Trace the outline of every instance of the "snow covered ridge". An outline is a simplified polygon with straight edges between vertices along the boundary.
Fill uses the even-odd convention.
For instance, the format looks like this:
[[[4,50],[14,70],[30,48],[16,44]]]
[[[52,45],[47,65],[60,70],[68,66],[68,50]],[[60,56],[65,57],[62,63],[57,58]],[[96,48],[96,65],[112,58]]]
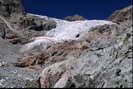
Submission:
[[[39,37],[33,38],[33,42],[26,44],[23,48],[22,46],[21,52],[27,51],[32,49],[37,46],[41,46],[41,45],[45,47],[50,44],[63,43],[65,41],[76,40],[80,40],[77,37],[77,35],[81,33],[82,32],[89,31],[93,26],[93,28],[99,26],[105,25],[109,25],[116,24],[110,21],[100,20],[93,20],[77,21],[71,22],[62,20],[54,19],[57,23],[57,27],[47,32],[46,36],[48,37]],[[40,17],[43,18],[43,16]]]

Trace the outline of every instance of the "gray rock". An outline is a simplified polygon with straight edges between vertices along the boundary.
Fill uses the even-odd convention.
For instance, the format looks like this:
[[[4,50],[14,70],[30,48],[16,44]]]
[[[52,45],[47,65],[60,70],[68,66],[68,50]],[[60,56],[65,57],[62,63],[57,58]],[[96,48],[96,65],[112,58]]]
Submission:
[[[72,87],[78,88],[82,87],[87,88],[118,88],[129,88],[133,87],[132,84],[132,55],[131,57],[132,51],[131,52],[132,42],[132,36],[130,36],[127,40],[126,36],[124,36],[126,33],[118,36],[115,43],[110,46],[105,48],[99,49],[100,45],[97,45],[97,50],[89,50],[89,49],[84,52],[83,52],[79,55],[81,56],[75,57],[72,59],[68,58],[67,61],[61,62],[50,66],[43,70],[40,77],[41,77],[40,81],[42,85],[43,88],[49,87],[59,87],[64,88],[69,86],[69,88]],[[48,79],[52,77],[53,78],[58,78],[58,81],[53,81]],[[57,74],[63,76],[60,76],[60,78],[57,77]],[[129,32],[130,32],[133,30],[128,28]],[[65,76],[63,75],[68,72],[70,72]],[[48,84],[52,82],[52,86]],[[127,41],[125,43],[125,39],[126,37]],[[50,82],[48,83],[44,83],[48,81]],[[58,71],[62,71],[63,72],[58,72]],[[63,86],[62,84],[63,82]]]
[[[0,70],[1,71],[0,74],[0,88],[37,88],[39,87],[37,79],[38,79],[39,72],[35,72],[31,70],[19,68],[13,67],[1,67]]]

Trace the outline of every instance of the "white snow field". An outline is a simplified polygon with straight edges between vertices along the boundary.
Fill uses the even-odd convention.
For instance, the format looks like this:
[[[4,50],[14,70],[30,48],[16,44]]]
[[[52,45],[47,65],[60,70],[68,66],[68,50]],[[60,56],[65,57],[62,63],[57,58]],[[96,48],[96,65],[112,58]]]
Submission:
[[[46,36],[42,37],[38,37],[34,38],[34,41],[25,45],[24,48],[21,48],[27,50],[25,51],[32,49],[36,46],[40,46],[41,45],[45,46],[52,43],[52,44],[57,43],[63,43],[64,41],[77,40],[79,39],[75,37],[82,32],[89,31],[91,28],[104,25],[109,25],[116,24],[110,21],[100,20],[91,20],[79,21],[75,21],[71,22],[63,20],[53,18],[51,18],[57,22],[57,27],[47,32]],[[31,15],[38,16],[38,17],[48,19],[48,17],[44,16],[31,14]]]

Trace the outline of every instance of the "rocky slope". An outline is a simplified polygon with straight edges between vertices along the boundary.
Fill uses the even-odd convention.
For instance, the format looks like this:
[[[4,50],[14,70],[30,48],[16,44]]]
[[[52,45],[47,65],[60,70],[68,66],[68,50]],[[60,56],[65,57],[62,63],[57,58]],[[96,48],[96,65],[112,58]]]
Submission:
[[[4,2],[7,0],[0,0],[0,7],[9,8],[10,6],[13,10],[10,9],[10,13],[3,8],[0,12],[5,11],[5,13],[0,14],[8,23],[15,31],[10,30],[9,28],[1,18],[0,21],[0,88],[32,88],[36,87],[37,88],[41,87],[44,88],[81,88],[79,87],[86,88],[115,88],[119,87],[120,88],[124,88],[128,87],[129,88],[133,87],[132,82],[133,73],[132,66],[132,38],[133,34],[132,29],[133,24],[132,23],[132,12],[133,6],[130,6],[121,10],[114,12],[112,16],[110,16],[108,20],[118,24],[110,24],[112,25],[106,24],[101,26],[97,26],[87,30],[78,34],[79,40],[66,41],[62,43],[58,43],[53,45],[49,45],[45,50],[41,50],[37,48],[37,50],[32,50],[31,52],[22,54],[23,53],[19,53],[19,49],[26,43],[31,42],[31,38],[39,36],[47,35],[46,33],[50,31],[60,25],[64,24],[64,20],[54,19],[56,18],[50,18],[46,16],[42,16],[26,13],[23,12],[23,8],[19,0],[14,0],[10,3]],[[23,14],[16,15],[18,12]],[[12,5],[13,2],[17,5]]]
[[[38,87],[38,83],[37,83],[39,72],[40,74],[40,70],[38,71],[37,71],[38,69],[37,68],[33,70],[34,69],[23,68],[19,68],[14,66],[13,63],[18,62],[16,61],[26,55],[24,55],[19,52],[19,50],[23,44],[24,44],[30,41],[31,38],[34,37],[43,35],[49,30],[56,27],[56,22],[51,19],[50,19],[47,17],[42,19],[37,16],[30,14],[24,12],[23,9],[21,2],[21,0],[0,0],[0,88],[23,88]],[[41,69],[40,67],[39,69]]]
[[[120,21],[119,24],[108,26],[110,25],[100,26],[92,29],[92,31],[82,33],[81,36],[82,41],[84,41],[83,45],[75,45],[78,43],[71,45],[78,48],[78,51],[74,49],[69,49],[70,45],[68,45],[66,49],[65,47],[61,48],[65,51],[62,52],[66,52],[68,53],[64,56],[62,55],[57,55],[58,56],[64,57],[65,61],[64,60],[60,62],[56,63],[53,64],[44,69],[40,76],[40,79],[41,87],[46,88],[46,87],[63,88],[65,87],[70,88],[70,87],[77,88],[81,87],[88,88],[94,88],[92,87],[99,88],[109,88],[113,87],[114,88],[118,88],[133,87],[132,82],[132,60],[133,62],[132,55],[132,35],[133,37],[132,28],[133,24],[132,23],[131,14],[127,14],[130,16],[121,17],[120,18],[120,19],[126,19],[124,21]],[[131,13],[132,13],[131,10],[133,7],[129,6],[126,12]],[[126,10],[124,9],[123,9],[119,11],[121,12]],[[119,19],[117,16],[116,18],[112,18],[115,19]],[[54,52],[58,54],[59,51]],[[83,50],[82,47],[86,47]],[[57,57],[56,61],[59,58]],[[81,47],[81,49],[79,48],[77,47]],[[69,51],[67,52],[67,48]],[[71,52],[73,53],[71,56]],[[56,54],[55,53],[54,58],[56,55]],[[56,48],[59,50],[61,49]],[[47,64],[47,61],[46,63],[43,64]]]

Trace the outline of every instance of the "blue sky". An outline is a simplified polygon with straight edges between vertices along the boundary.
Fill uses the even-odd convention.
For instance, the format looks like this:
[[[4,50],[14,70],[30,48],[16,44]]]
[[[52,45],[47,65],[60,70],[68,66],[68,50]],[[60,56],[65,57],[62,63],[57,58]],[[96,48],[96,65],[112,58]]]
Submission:
[[[50,17],[63,18],[66,16],[70,16],[76,14],[82,15],[83,16],[88,19],[105,19],[111,15],[113,11],[124,8],[132,4],[132,0],[23,0],[23,4],[25,8],[26,12],[31,13],[43,15],[46,15]]]

